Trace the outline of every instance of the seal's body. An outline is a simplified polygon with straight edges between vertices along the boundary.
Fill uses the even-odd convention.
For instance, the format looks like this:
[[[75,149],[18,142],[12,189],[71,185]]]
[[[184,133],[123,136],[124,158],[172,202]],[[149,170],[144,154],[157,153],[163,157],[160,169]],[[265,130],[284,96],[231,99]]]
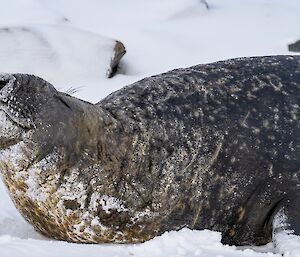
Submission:
[[[75,242],[141,242],[167,231],[188,227],[194,229],[208,229],[222,231],[222,242],[236,245],[261,244],[269,242],[272,238],[274,218],[283,211],[289,225],[298,235],[300,231],[298,202],[300,178],[300,56],[274,56],[236,59],[171,71],[163,74],[144,79],[113,93],[95,105],[80,100],[55,90],[51,85],[39,78],[27,75],[2,75],[0,96],[1,104],[1,158],[0,165],[4,180],[17,207],[23,215],[37,230],[50,237]]]

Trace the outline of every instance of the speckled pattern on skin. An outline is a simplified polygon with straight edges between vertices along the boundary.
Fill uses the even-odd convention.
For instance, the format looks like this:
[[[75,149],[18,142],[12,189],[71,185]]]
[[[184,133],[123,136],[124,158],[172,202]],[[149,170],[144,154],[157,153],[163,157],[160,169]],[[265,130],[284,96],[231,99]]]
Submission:
[[[167,231],[187,227],[195,229],[208,229],[221,231],[223,243],[240,245],[265,244],[272,239],[272,220],[284,202],[299,196],[300,178],[300,56],[272,56],[234,59],[176,70],[144,79],[111,94],[95,105],[80,100],[57,91],[49,84],[35,77],[26,75],[11,75],[21,85],[20,90],[24,93],[13,95],[20,103],[37,106],[27,119],[33,126],[25,129],[18,143],[12,145],[2,144],[0,167],[5,182],[17,207],[26,219],[39,231],[50,237],[75,242],[141,242]],[[7,119],[18,127],[18,118],[9,119],[9,110],[3,102],[0,109],[7,114]],[[27,95],[27,103],[18,98]],[[44,89],[31,89],[38,88],[41,83]],[[39,93],[33,97],[32,91]]]

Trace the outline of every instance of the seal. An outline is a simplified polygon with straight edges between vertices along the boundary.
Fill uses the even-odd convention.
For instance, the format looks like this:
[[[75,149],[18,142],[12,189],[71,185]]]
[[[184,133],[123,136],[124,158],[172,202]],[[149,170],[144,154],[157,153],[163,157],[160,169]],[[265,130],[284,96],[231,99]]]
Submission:
[[[222,232],[222,243],[238,245],[258,245],[270,242],[276,231],[293,230],[296,235],[300,234],[299,216],[300,174],[300,56],[273,56],[234,59],[175,70],[141,80],[111,94],[95,105],[58,91],[49,83],[33,75],[15,74],[1,74],[0,79],[0,147],[0,168],[3,179],[17,208],[29,223],[38,231],[51,238],[73,242],[97,243],[106,242],[129,243],[142,242],[168,231],[187,227],[193,229],[208,229]],[[284,227],[278,220],[278,216],[285,217]]]

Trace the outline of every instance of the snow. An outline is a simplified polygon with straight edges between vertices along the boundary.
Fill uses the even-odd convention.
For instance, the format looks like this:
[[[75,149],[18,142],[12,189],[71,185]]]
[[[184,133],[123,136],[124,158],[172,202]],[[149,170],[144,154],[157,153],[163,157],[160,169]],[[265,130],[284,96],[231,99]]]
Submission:
[[[45,8],[44,4],[40,1],[36,0],[20,0],[6,1],[2,0],[1,5],[2,13],[0,19],[1,26],[7,26],[20,25],[40,23],[51,24],[63,23],[66,22],[66,18],[57,10],[52,10],[49,8]]]
[[[32,73],[45,79],[56,86],[67,85],[71,86],[75,83],[83,84],[88,78],[92,80],[97,80],[105,78],[110,69],[110,63],[114,54],[115,40],[90,32],[62,25],[31,25],[29,26],[19,26],[7,27],[0,29],[0,71],[10,73]],[[17,62],[15,60],[23,60]],[[88,69],[82,67],[89,67]]]
[[[114,197],[110,197],[110,196],[105,195],[101,197],[100,202],[101,205],[103,210],[107,213],[111,213],[111,210],[117,210],[119,212],[123,211],[127,211],[127,210],[124,206],[121,200]]]
[[[209,8],[200,0],[110,0],[12,0],[8,1],[0,0],[2,12],[0,18],[0,29],[9,28],[13,29],[15,38],[1,35],[0,48],[0,71],[5,72],[8,68],[12,71],[19,72],[23,69],[51,80],[61,91],[71,88],[78,88],[75,96],[95,103],[110,93],[141,78],[176,68],[241,56],[281,54],[289,54],[287,45],[300,39],[299,25],[300,21],[300,0],[207,0]],[[107,257],[126,256],[160,257],[165,256],[201,256],[230,257],[253,256],[269,257],[282,256],[275,253],[272,244],[262,247],[240,248],[220,244],[221,235],[217,232],[209,231],[193,231],[186,229],[176,232],[170,232],[143,244],[131,245],[115,245],[111,244],[97,245],[74,244],[47,239],[33,230],[31,226],[24,221],[14,206],[1,181],[0,186],[0,256],[32,257],[39,256],[70,256],[74,257],[85,256],[103,256]],[[104,69],[100,67],[106,57],[97,59],[97,48],[94,43],[100,39],[104,41],[108,38],[122,40],[128,52],[122,60],[119,72],[114,78],[108,79],[100,73]],[[59,56],[71,55],[73,62],[68,62],[70,68],[65,73],[65,67],[53,62],[42,65],[29,58],[31,51],[40,49],[44,60],[51,59],[51,49],[55,49]],[[278,235],[282,244],[277,248],[288,256],[300,256],[300,239],[291,235],[282,233]],[[19,32],[25,27],[36,31],[54,47],[49,50],[39,46],[37,40]],[[114,199],[107,199],[111,208],[122,208],[122,204]],[[21,41],[20,48],[16,49],[16,39]],[[76,59],[87,58],[82,63]],[[64,35],[71,35],[69,42]],[[99,66],[99,75],[95,73]],[[91,47],[80,47],[86,44]],[[95,218],[94,223],[99,222]]]
[[[276,241],[280,242],[277,246],[277,247],[279,251],[284,253],[284,257],[299,257],[300,255],[300,242],[299,237],[291,234],[288,233],[290,232],[282,232],[276,235]]]
[[[279,254],[266,253],[262,253],[249,249],[240,250],[232,246],[223,246],[220,242],[221,237],[220,233],[206,230],[202,231],[192,231],[188,229],[183,229],[178,232],[173,231],[164,233],[163,235],[145,243],[133,245],[115,245],[111,244],[101,245],[88,245],[72,244],[60,241],[56,242],[42,239],[29,239],[25,240],[14,236],[6,235],[0,237],[0,249],[2,257],[19,256],[25,257],[40,256],[46,257],[55,256],[73,257],[76,256],[87,256],[91,257],[95,256],[116,257],[133,257],[131,256],[142,257],[149,256],[154,257],[167,256],[180,257],[187,256],[192,257],[196,256],[203,257],[224,257],[228,256],[233,257],[279,257]]]

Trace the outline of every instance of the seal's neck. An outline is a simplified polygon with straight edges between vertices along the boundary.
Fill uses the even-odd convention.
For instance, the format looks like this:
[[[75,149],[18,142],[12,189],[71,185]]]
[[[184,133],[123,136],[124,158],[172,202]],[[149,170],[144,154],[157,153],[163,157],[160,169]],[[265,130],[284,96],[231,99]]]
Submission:
[[[52,116],[57,120],[50,120],[51,128],[45,124],[48,128],[49,134],[52,138],[47,138],[45,145],[51,146],[51,142],[55,142],[55,147],[62,150],[62,155],[66,156],[67,162],[74,164],[75,163],[81,162],[85,165],[96,162],[103,166],[103,168],[114,166],[114,170],[119,166],[126,153],[126,147],[128,139],[121,123],[107,110],[97,105],[92,104],[62,93],[55,96],[68,107],[65,113],[59,114],[63,117]],[[46,149],[47,147],[42,148]]]

